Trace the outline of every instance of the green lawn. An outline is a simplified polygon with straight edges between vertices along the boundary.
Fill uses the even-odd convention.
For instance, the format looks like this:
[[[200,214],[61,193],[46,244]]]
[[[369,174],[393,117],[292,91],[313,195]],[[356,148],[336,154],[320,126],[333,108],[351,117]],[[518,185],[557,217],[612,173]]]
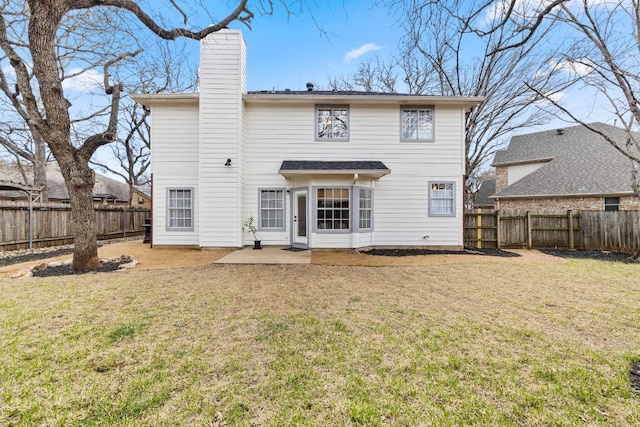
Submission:
[[[125,426],[224,425],[395,425],[640,426],[640,400],[629,385],[629,365],[640,358],[640,266],[588,261],[551,262],[487,259],[485,263],[452,261],[438,265],[395,267],[357,267],[310,265],[251,266],[215,265],[188,270],[134,271],[53,278],[3,279],[0,283],[0,425],[121,425]]]

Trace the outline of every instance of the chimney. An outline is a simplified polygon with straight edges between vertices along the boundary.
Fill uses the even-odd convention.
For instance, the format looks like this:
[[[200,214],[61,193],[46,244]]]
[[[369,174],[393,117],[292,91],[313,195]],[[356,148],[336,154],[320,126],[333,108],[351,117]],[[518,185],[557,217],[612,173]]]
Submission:
[[[307,91],[312,92],[314,89],[314,84],[310,82],[309,81],[306,85]]]

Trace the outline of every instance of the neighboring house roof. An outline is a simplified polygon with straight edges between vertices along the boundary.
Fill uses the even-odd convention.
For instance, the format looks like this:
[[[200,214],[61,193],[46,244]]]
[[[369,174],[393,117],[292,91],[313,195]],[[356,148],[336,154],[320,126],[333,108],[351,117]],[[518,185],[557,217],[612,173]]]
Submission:
[[[295,175],[302,173],[306,175],[314,173],[319,174],[353,173],[367,175],[377,178],[379,178],[390,173],[390,169],[380,161],[299,161],[283,161],[280,168],[279,173],[285,176]]]
[[[95,175],[94,197],[128,202],[129,198],[129,188],[127,184],[112,179],[97,173]],[[47,186],[49,199],[60,200],[69,200],[69,195],[63,177],[57,164],[53,163],[47,166]],[[24,180],[17,169],[9,166],[0,167],[0,180],[20,182]],[[24,192],[14,191],[0,191],[0,197],[9,198],[26,198]]]
[[[477,207],[493,207],[495,202],[490,198],[495,192],[495,179],[487,179],[482,182],[478,190],[476,193],[475,198],[473,205]]]
[[[508,148],[497,152],[492,167],[511,166],[530,163],[547,163],[510,185],[500,192],[491,197],[495,198],[506,197],[561,196],[623,194],[633,194],[631,187],[631,161],[619,152],[601,136],[581,125],[562,129],[556,129],[512,137]],[[596,128],[624,146],[627,139],[626,130],[602,123],[593,123],[589,125]]]

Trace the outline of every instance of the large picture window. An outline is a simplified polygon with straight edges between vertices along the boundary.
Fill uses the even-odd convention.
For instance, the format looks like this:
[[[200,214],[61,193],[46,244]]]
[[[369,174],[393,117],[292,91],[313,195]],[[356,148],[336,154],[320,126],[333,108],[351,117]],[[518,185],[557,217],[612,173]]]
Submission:
[[[434,137],[433,115],[434,111],[432,107],[403,107],[401,111],[401,139],[405,141],[432,141]]]
[[[167,228],[170,230],[193,230],[193,189],[185,188],[179,188],[173,189],[171,188],[167,190]]]
[[[372,227],[372,189],[365,189],[361,188],[359,191],[359,230],[370,230]]]
[[[429,216],[455,216],[455,184],[452,182],[429,182],[430,189],[429,198]]]
[[[284,215],[285,211],[284,190],[280,189],[261,189],[259,192],[259,207],[259,225],[260,229],[284,229]]]
[[[316,110],[316,139],[325,140],[348,140],[349,136],[349,110],[347,106],[319,106]]]
[[[350,228],[350,188],[319,188],[316,193],[317,207],[317,230],[343,230],[348,231]]]

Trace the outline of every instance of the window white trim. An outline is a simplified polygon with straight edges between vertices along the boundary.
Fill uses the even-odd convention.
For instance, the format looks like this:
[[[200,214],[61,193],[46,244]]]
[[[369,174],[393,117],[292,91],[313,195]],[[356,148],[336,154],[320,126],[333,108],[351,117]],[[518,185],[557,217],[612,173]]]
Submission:
[[[435,107],[432,105],[424,105],[422,106],[402,106],[400,109],[400,140],[407,142],[433,142],[435,139]],[[413,116],[414,123],[409,122],[407,116],[410,112]],[[421,123],[427,129],[420,130]]]
[[[455,182],[451,181],[429,181],[429,185],[428,189],[429,193],[429,202],[428,215],[431,217],[456,217],[456,189]]]
[[[356,200],[357,202],[357,216],[353,216],[357,219],[357,230],[364,232],[369,232],[373,231],[373,209],[374,195],[373,188],[365,187],[354,187],[354,193],[357,194]],[[365,195],[363,199],[363,192],[368,193],[368,197]],[[362,225],[368,221],[368,226],[364,226]]]
[[[349,105],[316,105],[314,110],[315,130],[315,141],[349,141],[350,129],[350,110]],[[344,136],[334,136],[334,132],[340,125],[340,118],[335,115],[336,111],[344,111],[345,116],[344,121]],[[320,114],[322,110],[330,114],[324,118],[326,128],[321,133],[321,118]]]
[[[263,231],[282,231],[286,229],[285,222],[285,207],[285,188],[258,188],[258,230]],[[263,201],[263,195],[266,194],[273,195],[273,193],[279,194],[279,198],[268,198]],[[273,221],[276,225],[273,226],[269,226]],[[268,224],[265,226],[264,221]],[[278,202],[280,202],[280,206],[278,206]],[[281,225],[277,225],[281,221]]]
[[[312,188],[313,194],[313,232],[322,233],[350,233],[353,226],[353,221],[354,213],[352,196],[353,192],[351,186],[318,186]],[[320,201],[319,193],[322,190],[330,192],[327,196]],[[332,206],[320,206],[321,202],[330,202]],[[336,206],[336,202],[342,202],[342,206]],[[348,192],[344,198],[344,191]],[[344,208],[344,202],[348,204]]]
[[[194,187],[168,187],[166,190],[166,231],[194,231]]]

